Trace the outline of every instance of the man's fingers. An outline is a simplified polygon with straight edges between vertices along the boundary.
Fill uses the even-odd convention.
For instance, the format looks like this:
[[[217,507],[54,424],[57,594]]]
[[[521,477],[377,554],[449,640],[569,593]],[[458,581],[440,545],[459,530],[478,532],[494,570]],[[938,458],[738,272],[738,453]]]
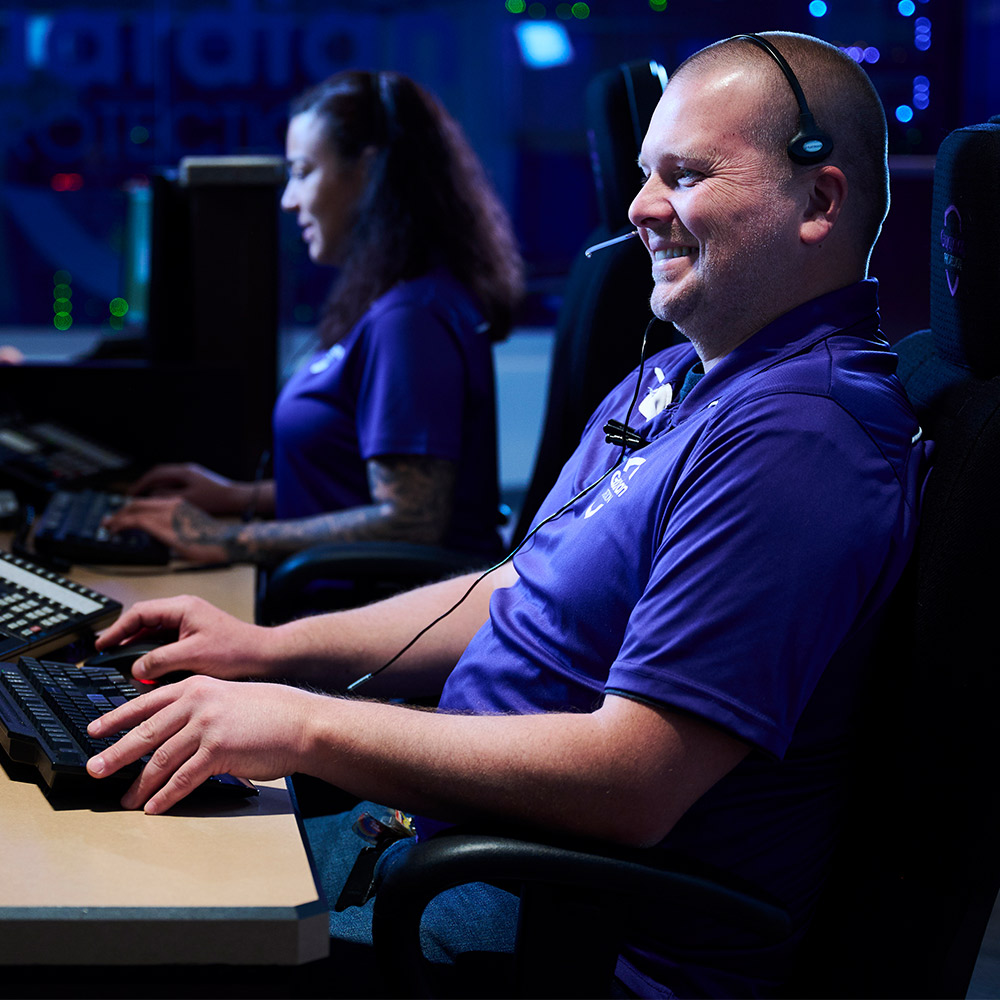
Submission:
[[[145,801],[144,811],[151,816],[167,811],[215,774],[225,769],[213,763],[209,755],[202,747],[198,752],[188,758],[170,774],[169,778],[158,791]],[[144,797],[140,791],[135,807],[142,804]]]
[[[171,704],[177,699],[177,693],[168,686],[153,690],[99,717],[88,725],[88,733],[95,738],[108,738],[126,729],[125,735],[111,746],[88,761],[88,770],[96,776],[105,776],[153,751],[161,742],[176,733],[184,724],[185,713]]]
[[[206,753],[201,751],[198,737],[189,725],[185,725],[153,751],[142,772],[121,800],[124,808],[137,808],[147,803],[147,811],[163,811],[182,798],[209,777],[213,772]]]
[[[180,597],[156,601],[140,602],[127,611],[116,621],[106,628],[98,638],[94,646],[100,651],[154,631],[178,631],[184,616],[186,605]]]
[[[187,666],[190,661],[183,647],[183,640],[166,644],[144,654],[132,664],[132,676],[139,680],[153,680],[166,674],[175,672]]]

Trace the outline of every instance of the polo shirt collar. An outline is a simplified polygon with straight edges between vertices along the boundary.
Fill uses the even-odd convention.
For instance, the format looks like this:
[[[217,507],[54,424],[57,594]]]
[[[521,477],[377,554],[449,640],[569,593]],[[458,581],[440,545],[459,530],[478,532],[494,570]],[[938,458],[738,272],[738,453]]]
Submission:
[[[817,297],[787,312],[754,334],[719,361],[690,392],[683,402],[698,407],[706,392],[718,395],[720,389],[734,378],[759,371],[813,348],[817,343],[834,335],[850,331],[876,348],[889,347],[879,331],[877,279],[865,279],[854,284]]]

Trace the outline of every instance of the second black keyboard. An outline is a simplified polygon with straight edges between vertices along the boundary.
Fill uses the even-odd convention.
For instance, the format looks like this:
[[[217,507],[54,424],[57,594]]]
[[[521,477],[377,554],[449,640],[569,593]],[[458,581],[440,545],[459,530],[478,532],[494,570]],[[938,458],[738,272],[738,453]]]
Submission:
[[[0,662],[0,745],[12,760],[31,765],[36,769],[44,784],[53,793],[78,793],[95,794],[105,790],[119,794],[138,774],[145,760],[124,768],[105,779],[94,779],[86,770],[86,761],[112,744],[121,734],[111,738],[93,739],[86,731],[90,721],[138,696],[140,692],[131,681],[111,667],[82,667],[22,657],[16,662]],[[254,786],[228,775],[215,775],[202,786],[207,791],[243,796],[258,794]]]
[[[164,565],[169,561],[169,550],[165,545],[144,531],[134,530],[112,533],[104,527],[103,521],[128,501],[123,495],[90,490],[76,491],[56,491],[43,512],[36,520],[34,528],[34,549],[41,555],[58,557],[73,563]]]

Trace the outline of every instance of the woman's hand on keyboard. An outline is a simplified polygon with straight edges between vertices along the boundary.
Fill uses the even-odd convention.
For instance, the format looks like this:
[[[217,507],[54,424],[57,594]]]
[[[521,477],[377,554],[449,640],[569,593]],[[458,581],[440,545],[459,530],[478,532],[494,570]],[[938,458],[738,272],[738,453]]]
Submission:
[[[225,679],[261,678],[275,675],[274,665],[278,658],[271,650],[273,630],[246,623],[222,611],[203,599],[191,596],[139,602],[126,611],[99,636],[95,648],[103,651],[128,642],[141,640],[163,633],[176,633],[177,640],[150,651],[132,665],[132,675],[139,680],[153,680],[178,671],[206,674]]]
[[[132,496],[169,496],[184,499],[207,513],[235,515],[242,514],[252,500],[256,484],[233,481],[196,464],[161,464],[148,471],[133,484],[129,492]]]
[[[106,777],[122,767],[150,755],[142,772],[120,801],[124,807],[154,814],[165,812],[211,776],[222,773],[260,780],[278,778],[304,768],[313,747],[308,724],[313,702],[330,699],[297,688],[271,684],[237,684],[207,677],[190,677],[173,685],[155,689],[91,722],[88,733],[95,737],[110,737],[126,729],[125,735],[88,762],[88,771],[96,778]]]
[[[180,497],[152,497],[132,500],[105,520],[104,526],[113,533],[134,530],[144,531],[168,546],[178,558],[200,564],[229,563],[240,554],[233,551],[231,543],[240,526],[216,519]]]

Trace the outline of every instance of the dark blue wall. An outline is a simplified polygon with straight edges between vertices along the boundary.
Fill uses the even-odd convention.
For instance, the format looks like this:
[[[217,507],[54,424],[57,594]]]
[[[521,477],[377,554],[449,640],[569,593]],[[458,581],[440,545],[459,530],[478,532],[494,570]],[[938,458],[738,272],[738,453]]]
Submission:
[[[6,4],[0,14],[0,324],[52,326],[55,272],[71,273],[74,324],[108,324],[110,300],[125,293],[126,186],[188,153],[281,152],[287,99],[308,84],[346,66],[399,69],[436,91],[464,126],[512,212],[536,290],[557,292],[559,277],[597,219],[585,144],[582,99],[587,79],[602,69],[633,58],[657,58],[669,68],[700,45],[731,33],[780,27],[815,33],[840,45],[879,51],[878,61],[865,63],[890,113],[892,154],[932,154],[950,129],[1000,111],[1000,24],[992,0],[914,0],[911,14],[893,1],[829,0],[825,17],[810,16],[808,0],[771,2],[763,24],[756,4],[726,0],[668,1],[664,11],[653,10],[649,0],[590,0],[588,17],[573,17],[568,4],[534,4],[517,14],[518,0],[339,4],[309,0],[219,0],[213,3],[149,0],[126,5],[98,2]],[[285,321],[308,322],[328,278],[308,263],[291,225],[285,231]],[[566,31],[574,57],[564,65],[537,69],[526,65],[514,34],[517,24],[538,19],[542,13]],[[907,123],[895,120],[894,108],[913,103],[915,78],[929,80],[929,103]],[[930,48],[920,43],[919,17],[931,21]]]

